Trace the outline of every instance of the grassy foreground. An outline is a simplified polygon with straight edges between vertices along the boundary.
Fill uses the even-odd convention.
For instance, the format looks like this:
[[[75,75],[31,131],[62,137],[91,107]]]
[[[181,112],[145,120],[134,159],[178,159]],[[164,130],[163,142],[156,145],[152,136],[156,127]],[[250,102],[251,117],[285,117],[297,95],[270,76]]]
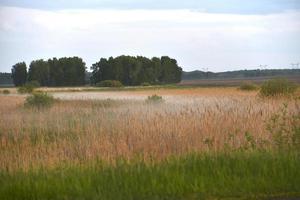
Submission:
[[[0,199],[110,199],[224,199],[270,199],[270,197],[291,197],[300,196],[300,161],[298,153],[280,153],[260,152],[257,151],[253,152],[240,152],[212,154],[192,154],[179,158],[173,158],[154,164],[136,161],[127,162],[120,160],[113,166],[105,164],[99,161],[87,164],[69,165],[65,164],[53,169],[33,169],[26,172],[18,172],[10,173],[2,171],[0,177]]]

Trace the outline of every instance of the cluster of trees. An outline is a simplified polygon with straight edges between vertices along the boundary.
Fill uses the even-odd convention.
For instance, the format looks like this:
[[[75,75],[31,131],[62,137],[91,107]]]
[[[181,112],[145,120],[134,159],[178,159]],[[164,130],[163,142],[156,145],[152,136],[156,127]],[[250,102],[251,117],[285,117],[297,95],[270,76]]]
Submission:
[[[12,76],[15,86],[20,86],[24,84],[28,81],[38,81],[41,86],[77,86],[85,84],[85,75],[86,69],[85,64],[81,58],[77,57],[64,57],[59,59],[56,58],[50,59],[47,61],[41,60],[43,59],[32,61],[30,64],[28,72],[27,71],[26,63],[24,62],[19,63],[15,64],[12,68]]]
[[[11,75],[11,73],[9,73],[3,72],[5,73],[0,72],[0,85],[3,86],[9,86],[13,85],[13,81]]]
[[[46,61],[41,59],[39,60],[35,60],[30,63],[28,71],[25,62],[16,63],[12,68],[12,73],[13,83],[17,86],[23,85],[27,82],[36,81],[42,86],[77,86],[84,85],[87,81],[88,78],[90,78],[91,83],[94,84],[107,80],[115,80],[119,81],[124,85],[140,85],[143,83],[158,84],[175,83],[180,82],[181,78],[182,70],[178,65],[176,60],[168,57],[169,56],[162,56],[161,58],[155,57],[151,59],[140,56],[135,57],[131,56],[120,56],[115,58],[111,57],[109,59],[101,58],[100,61],[91,66],[92,74],[86,72],[85,64],[81,58],[77,57],[65,57],[57,59],[57,58],[50,59]]]
[[[158,84],[175,83],[180,82],[181,78],[182,69],[178,65],[176,60],[168,57],[169,56],[162,56],[161,58],[155,57],[151,59],[145,57],[139,56],[135,57],[131,56],[120,56],[115,58],[111,57],[109,59],[101,58],[100,61],[92,65],[91,69],[92,71],[91,82],[94,84],[106,80],[116,80],[120,81],[123,85],[140,85],[145,82],[153,84]]]

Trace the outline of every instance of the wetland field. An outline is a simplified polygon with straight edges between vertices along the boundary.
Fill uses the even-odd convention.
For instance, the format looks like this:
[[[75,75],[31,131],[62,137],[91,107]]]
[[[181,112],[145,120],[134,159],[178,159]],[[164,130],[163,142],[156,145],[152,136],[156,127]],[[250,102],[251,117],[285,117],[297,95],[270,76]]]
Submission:
[[[37,109],[24,106],[27,95],[17,93],[12,87],[8,95],[0,94],[0,199],[180,199],[284,199],[300,197],[300,106],[299,89],[293,97],[262,98],[257,91],[242,91],[235,87],[211,87],[207,88],[189,87],[167,88],[141,88],[134,90],[98,90],[91,88],[45,88],[39,89],[52,95],[56,100],[50,108]],[[153,94],[161,98],[155,99],[147,98]]]

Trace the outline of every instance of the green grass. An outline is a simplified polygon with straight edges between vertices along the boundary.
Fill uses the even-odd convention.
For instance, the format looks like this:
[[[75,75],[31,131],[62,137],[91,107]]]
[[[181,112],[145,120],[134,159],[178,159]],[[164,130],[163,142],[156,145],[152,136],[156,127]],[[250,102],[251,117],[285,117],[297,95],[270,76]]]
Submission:
[[[170,158],[169,160],[154,164],[146,164],[141,161],[136,161],[126,162],[121,160],[114,166],[108,165],[100,161],[89,163],[62,165],[54,169],[33,169],[26,172],[0,172],[0,199],[79,199],[189,199],[270,199],[270,197],[300,197],[300,158],[298,153],[240,152],[233,153],[190,155],[179,158]]]

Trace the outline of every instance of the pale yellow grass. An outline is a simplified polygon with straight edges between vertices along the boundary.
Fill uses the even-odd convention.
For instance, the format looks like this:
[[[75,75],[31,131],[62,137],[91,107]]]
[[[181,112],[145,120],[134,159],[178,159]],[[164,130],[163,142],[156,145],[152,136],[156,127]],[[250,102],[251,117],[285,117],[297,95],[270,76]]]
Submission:
[[[160,160],[172,155],[182,155],[190,152],[221,151],[227,148],[243,148],[247,146],[245,136],[246,132],[250,133],[256,141],[270,141],[270,135],[267,131],[265,121],[283,105],[284,101],[288,103],[290,112],[294,109],[293,101],[286,99],[259,99],[255,92],[242,92],[232,88],[204,88],[200,89],[187,89],[123,92],[110,92],[114,94],[124,96],[129,98],[111,101],[95,100],[81,100],[63,101],[57,102],[51,109],[36,111],[23,108],[24,96],[0,96],[0,170],[7,170],[12,171],[18,169],[26,170],[32,167],[54,167],[63,162],[80,163],[96,159],[101,159],[112,162],[118,157],[122,157],[126,159],[132,159],[139,156],[147,160]],[[162,95],[167,99],[165,103],[159,104],[145,104],[144,97],[151,94],[157,94]],[[92,93],[84,93],[87,97]],[[71,95],[76,93],[66,94]]]

